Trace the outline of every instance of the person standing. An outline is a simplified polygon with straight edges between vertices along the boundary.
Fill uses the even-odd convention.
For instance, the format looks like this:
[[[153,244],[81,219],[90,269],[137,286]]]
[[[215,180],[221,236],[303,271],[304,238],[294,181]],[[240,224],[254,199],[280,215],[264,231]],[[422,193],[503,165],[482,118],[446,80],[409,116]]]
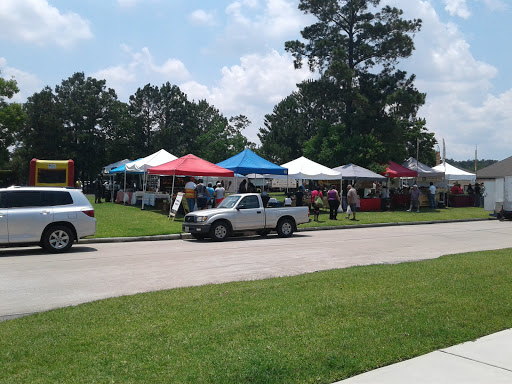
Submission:
[[[247,186],[246,188],[247,180],[245,179],[240,183],[238,193],[243,194],[243,193],[247,193]]]
[[[474,205],[475,207],[479,207],[480,205],[481,192],[481,188],[479,184],[480,183],[475,183],[474,192],[475,196],[474,201]]]
[[[94,183],[95,185],[95,203],[102,203],[101,199],[103,194],[103,182],[101,174],[98,174],[97,178]]]
[[[185,185],[185,191],[186,199],[190,212],[193,212],[195,207],[196,197],[196,185],[193,180],[195,179],[191,176],[188,181]]]
[[[321,206],[323,206],[323,201],[322,204],[317,204],[315,201],[318,196],[321,199],[319,200],[323,199],[323,194],[322,194],[320,186],[317,186],[311,193],[311,205],[313,209],[314,217],[314,221],[318,221]]]
[[[329,219],[332,220],[337,220],[337,210],[340,204],[340,199],[338,191],[336,190],[334,185],[331,185],[330,189],[327,194],[328,198],[328,202],[330,210],[330,215]]]
[[[435,198],[436,192],[436,188],[432,181],[431,183],[430,181],[429,191],[430,191],[429,197],[430,199],[430,205],[432,209],[435,209],[436,207]]]
[[[199,179],[196,188],[197,204],[198,210],[202,210],[207,208],[207,203],[210,199],[210,195],[208,191],[206,186],[203,183],[203,179]]]
[[[415,183],[411,192],[411,201],[409,210],[406,211],[411,212],[416,206],[416,211],[419,212],[419,202],[420,190],[419,190],[417,185]]]
[[[211,183],[208,183],[207,190],[209,194],[210,197],[207,204],[208,209],[212,208],[214,204],[214,194],[215,190],[213,188]]]
[[[220,182],[218,182],[216,187],[214,195],[215,195],[215,205],[217,208],[220,203],[221,203],[225,196],[225,189]]]
[[[303,205],[304,191],[300,186],[295,193],[296,202],[296,206],[301,206]]]
[[[347,203],[351,210],[353,216],[352,221],[356,221],[356,215],[357,203],[358,197],[356,189],[351,185],[349,184],[347,188],[348,188],[347,197]],[[347,215],[347,218],[349,218],[349,215]]]

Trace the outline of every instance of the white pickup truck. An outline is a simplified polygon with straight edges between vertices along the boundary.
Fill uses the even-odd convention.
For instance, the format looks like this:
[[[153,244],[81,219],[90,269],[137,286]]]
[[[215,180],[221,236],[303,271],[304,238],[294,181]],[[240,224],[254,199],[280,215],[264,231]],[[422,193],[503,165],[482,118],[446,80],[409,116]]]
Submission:
[[[275,230],[282,237],[290,237],[296,229],[297,225],[309,222],[309,210],[307,206],[299,207],[273,207],[264,208],[260,194],[251,193],[247,194],[235,194],[227,196],[217,208],[197,211],[187,214],[182,225],[183,232],[191,233],[194,238],[201,239],[208,237],[215,241],[225,241],[232,233],[255,231],[265,237],[270,231]]]

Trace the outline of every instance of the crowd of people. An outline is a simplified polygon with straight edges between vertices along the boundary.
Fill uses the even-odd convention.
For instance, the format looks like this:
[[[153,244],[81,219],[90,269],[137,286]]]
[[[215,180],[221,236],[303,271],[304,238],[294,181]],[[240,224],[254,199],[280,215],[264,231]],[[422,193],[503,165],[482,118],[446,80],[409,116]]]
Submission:
[[[194,177],[189,177],[185,185],[185,196],[190,213],[195,210],[200,210],[212,208],[217,206],[221,203],[225,196],[225,189],[222,182],[217,182],[214,189],[212,183],[208,183],[205,187],[203,179],[198,179],[196,185]]]

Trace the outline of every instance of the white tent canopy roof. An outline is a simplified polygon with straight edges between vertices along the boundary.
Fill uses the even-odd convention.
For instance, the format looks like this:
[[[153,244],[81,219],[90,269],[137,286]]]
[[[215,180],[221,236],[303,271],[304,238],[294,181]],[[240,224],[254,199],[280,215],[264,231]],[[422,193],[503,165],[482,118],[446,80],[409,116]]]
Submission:
[[[163,149],[162,149],[154,153],[153,154],[125,165],[125,169],[127,173],[134,172],[147,172],[147,169],[153,167],[158,166],[163,164],[177,159],[177,157],[171,154]]]
[[[280,166],[288,169],[288,177],[292,179],[326,180],[339,180],[342,178],[342,174],[339,172],[308,159],[303,156]]]
[[[451,180],[457,181],[468,180],[474,182],[476,181],[476,174],[467,172],[449,164],[445,163],[446,164],[440,164],[432,168],[439,172],[445,172],[445,180]]]
[[[386,179],[386,177],[380,175],[372,171],[357,165],[353,164],[347,164],[334,168],[334,170],[341,172],[343,176],[343,179],[356,180],[372,180],[377,181]]]

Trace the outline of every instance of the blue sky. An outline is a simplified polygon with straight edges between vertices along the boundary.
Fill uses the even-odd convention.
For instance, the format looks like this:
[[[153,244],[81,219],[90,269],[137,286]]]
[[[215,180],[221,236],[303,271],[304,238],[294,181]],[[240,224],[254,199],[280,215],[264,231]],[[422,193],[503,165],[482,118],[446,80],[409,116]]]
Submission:
[[[0,0],[0,70],[3,76],[16,78],[21,91],[14,100],[21,102],[47,85],[53,88],[76,72],[107,80],[107,86],[115,89],[120,99],[124,101],[139,88],[149,83],[158,86],[168,81],[179,86],[191,100],[206,99],[226,116],[245,115],[254,123],[244,134],[256,142],[258,129],[263,125],[264,115],[272,112],[273,106],[292,92],[297,83],[313,76],[306,69],[294,70],[291,57],[284,51],[284,41],[300,38],[300,30],[314,20],[297,9],[297,0]],[[402,8],[406,18],[422,18],[423,28],[415,37],[416,49],[412,57],[402,62],[400,68],[417,77],[415,84],[420,91],[427,93],[427,104],[420,109],[419,116],[426,118],[428,127],[440,143],[445,139],[447,157],[462,160],[474,158],[476,145],[479,158],[501,160],[512,155],[512,50],[511,34],[512,0],[386,0],[381,2]]]

